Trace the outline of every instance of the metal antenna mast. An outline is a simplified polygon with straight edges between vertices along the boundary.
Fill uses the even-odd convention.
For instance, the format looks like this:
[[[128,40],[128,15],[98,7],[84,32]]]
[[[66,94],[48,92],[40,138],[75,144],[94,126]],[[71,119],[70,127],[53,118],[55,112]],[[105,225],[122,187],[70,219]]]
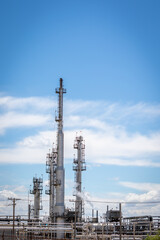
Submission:
[[[57,141],[57,159],[56,178],[56,203],[55,207],[56,213],[56,217],[57,223],[62,224],[64,223],[64,211],[65,213],[64,204],[64,144],[63,125],[63,94],[66,93],[66,89],[63,88],[63,80],[64,79],[60,78],[60,87],[56,89],[56,92],[59,96],[58,115],[55,119],[55,120],[58,124]],[[64,234],[63,230],[57,230],[57,239],[59,239],[64,238]]]
[[[75,207],[75,211],[77,216],[78,223],[79,222],[82,220],[82,215],[83,211],[82,206],[82,198],[81,194],[82,182],[82,171],[85,171],[86,169],[85,160],[85,156],[84,152],[85,148],[85,144],[83,142],[83,137],[81,136],[77,137],[76,137],[74,145],[74,149],[77,149],[77,157],[73,162],[73,169],[75,172],[76,191],[75,195],[76,195]]]

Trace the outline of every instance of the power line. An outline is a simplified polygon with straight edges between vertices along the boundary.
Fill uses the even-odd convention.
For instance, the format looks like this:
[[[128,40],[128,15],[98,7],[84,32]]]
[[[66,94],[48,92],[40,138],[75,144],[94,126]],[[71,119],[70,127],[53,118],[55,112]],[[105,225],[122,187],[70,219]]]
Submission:
[[[87,200],[85,199],[82,201],[86,202],[90,202],[101,203],[105,203],[110,204],[108,203],[113,204],[120,204],[118,203],[125,204],[159,204],[160,202],[160,201],[156,201],[144,202],[133,202],[119,201],[114,202],[116,201],[105,201],[91,200]],[[75,202],[76,200],[69,199],[70,202]]]

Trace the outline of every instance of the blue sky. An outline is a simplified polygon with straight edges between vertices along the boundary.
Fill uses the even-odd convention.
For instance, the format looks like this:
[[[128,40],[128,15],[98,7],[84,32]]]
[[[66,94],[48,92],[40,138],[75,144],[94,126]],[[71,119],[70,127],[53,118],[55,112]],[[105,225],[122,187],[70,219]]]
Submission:
[[[160,161],[160,90],[160,70],[159,66],[160,58],[160,18],[159,14],[160,2],[156,0],[130,0],[70,1],[29,1],[0,1],[0,22],[1,26],[0,51],[0,160],[1,167],[0,174],[0,214],[7,214],[11,209],[5,207],[7,196],[18,196],[26,199],[33,176],[43,174],[45,186],[48,177],[45,171],[45,156],[56,137],[56,125],[54,118],[57,107],[57,97],[54,89],[58,86],[60,77],[64,78],[64,85],[67,90],[64,100],[65,167],[66,173],[66,197],[71,198],[74,176],[72,169],[72,162],[74,151],[73,144],[76,133],[84,135],[86,146],[86,156],[87,170],[83,175],[83,183],[85,197],[91,200],[111,201],[152,201],[160,199],[160,179],[159,175]],[[153,205],[149,210],[145,207],[129,209],[124,207],[124,215],[150,214],[160,215],[158,205]],[[106,206],[94,205],[101,213],[106,211]],[[22,211],[22,203],[18,203],[16,211]],[[48,211],[47,200],[44,212]],[[46,200],[48,196],[43,196]]]

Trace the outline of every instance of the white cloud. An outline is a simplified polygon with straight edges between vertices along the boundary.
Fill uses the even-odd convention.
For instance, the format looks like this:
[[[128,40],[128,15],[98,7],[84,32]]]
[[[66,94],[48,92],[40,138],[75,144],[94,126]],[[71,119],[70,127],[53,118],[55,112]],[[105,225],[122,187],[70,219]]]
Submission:
[[[127,135],[127,132],[124,131],[120,133],[115,134],[104,132],[99,132],[89,131],[85,130],[87,131],[83,131],[84,138],[86,142],[86,153],[89,160],[92,159],[93,162],[108,164],[109,162],[115,164],[122,163],[122,165],[134,165],[135,161],[137,165],[144,165],[146,161],[146,165],[150,165],[151,161],[151,157],[160,155],[160,134],[145,136],[139,134],[131,135]]]
[[[160,162],[157,158],[160,154],[160,134],[145,136],[139,134],[131,135],[127,135],[126,131],[121,131],[115,135],[115,133],[109,132],[110,133],[105,132],[83,129],[82,134],[84,137],[86,145],[86,162],[90,163],[99,164],[108,164],[126,166],[149,166],[160,167]],[[22,141],[18,142],[15,148],[5,149],[0,149],[0,162],[7,163],[44,163],[44,159],[48,150],[52,148],[52,143],[56,141],[56,132],[48,131],[43,131],[39,133],[39,134],[25,138]],[[65,159],[66,162],[71,162],[73,158],[75,151],[73,147],[74,140],[76,135],[76,131],[70,130],[72,131],[65,131],[64,141]]]
[[[109,103],[100,101],[83,101],[79,100],[75,101],[65,100],[64,105],[65,118],[64,121],[65,130],[64,134],[65,152],[65,163],[71,163],[75,152],[73,145],[76,133],[84,135],[86,147],[86,163],[99,165],[102,164],[108,164],[124,166],[147,166],[160,167],[160,131],[154,132],[150,131],[146,132],[129,132],[126,126],[129,122],[137,121],[142,122],[151,121],[160,117],[160,106],[157,104],[153,105],[144,103],[130,104]],[[38,133],[33,132],[33,136],[25,137],[18,142],[14,143],[14,147],[0,148],[0,163],[41,163],[45,164],[46,153],[52,148],[52,143],[56,141],[56,131],[49,131],[51,125],[54,121],[54,111],[51,111],[53,107],[57,109],[57,101],[49,98],[24,98],[0,97],[0,103],[1,113],[0,120],[1,124],[0,129],[0,133],[4,133],[8,128],[30,127],[30,129],[43,126],[43,132],[40,127]],[[142,202],[160,200],[159,184],[143,183],[119,182],[123,186],[141,191],[139,194],[131,192],[127,194],[117,193],[109,193],[105,198],[101,198],[94,194],[86,193],[85,197],[90,201],[94,200],[103,201],[119,201]],[[126,216],[132,215],[151,214],[157,215],[160,205],[154,204],[148,209],[145,204],[141,207],[138,205],[123,205],[123,211]],[[16,186],[13,190],[7,189],[0,191],[0,200],[5,200],[9,197],[17,197],[21,198],[26,189],[22,186]],[[17,213],[27,212],[27,202],[18,202],[16,207]],[[102,215],[106,210],[106,203],[93,203],[95,208],[99,210]],[[48,212],[48,197],[44,197],[43,205],[45,205],[43,213]],[[91,206],[86,201],[86,209],[90,210],[85,214],[91,214]],[[66,181],[66,188],[72,185],[72,180]],[[2,212],[2,207],[0,206],[1,213],[6,213],[9,211],[4,207]],[[110,207],[117,207],[118,206],[113,204]],[[65,198],[72,198],[70,195]]]
[[[0,201],[5,201],[9,199],[7,198],[16,198],[17,196],[13,191],[7,190],[4,190],[0,191]]]
[[[46,147],[50,148],[52,147],[52,143],[56,141],[56,132],[54,131],[42,131],[44,132],[40,132],[38,135],[27,137],[21,141],[17,143],[18,148],[19,147],[32,148],[46,148]]]
[[[42,111],[43,111],[47,109],[52,108],[56,106],[56,102],[54,99],[45,97],[46,98],[39,97],[35,97],[19,98],[8,96],[1,96],[0,99],[0,107],[4,109],[5,110],[12,111],[18,109],[16,110],[20,110],[24,111],[27,108],[33,109],[38,109]]]
[[[119,184],[125,187],[134,189],[145,192],[147,191],[152,192],[154,190],[159,191],[160,193],[160,184],[156,183],[143,183],[137,182],[139,183],[133,182],[119,182]]]
[[[64,123],[65,129],[64,133],[65,155],[65,162],[72,162],[74,152],[73,143],[77,132],[82,131],[78,134],[83,134],[86,144],[86,158],[88,163],[101,164],[108,164],[126,166],[148,166],[160,167],[160,163],[159,159],[160,153],[160,132],[141,133],[139,132],[129,132],[126,126],[126,121],[131,121],[138,118],[140,122],[160,117],[160,107],[157,103],[153,105],[144,103],[132,104],[109,103],[102,101],[85,101],[79,100],[75,101],[67,100],[64,103],[65,116]],[[13,147],[7,148],[7,146],[0,149],[0,163],[44,163],[44,159],[49,148],[52,148],[52,143],[56,141],[56,131],[49,131],[51,125],[53,129],[54,117],[54,113],[50,111],[52,107],[58,106],[54,99],[33,97],[29,98],[15,98],[7,96],[1,96],[0,99],[1,112],[0,121],[0,134],[4,133],[9,128],[17,128],[21,127],[21,131],[25,127],[32,129],[35,127],[39,127],[39,132],[35,134],[34,130],[32,136],[26,137],[19,142],[13,142]]]
[[[86,101],[78,100],[70,101],[72,100],[68,100],[64,103],[65,107],[65,115],[73,115],[71,116],[77,115],[86,116],[88,115],[92,117],[103,120],[102,119],[114,121],[114,122],[117,121],[129,119],[138,119],[142,120],[143,119],[144,121],[155,118],[160,117],[160,104],[152,104],[140,102],[141,103],[132,104],[130,103],[124,104],[107,102],[103,101]]]
[[[25,98],[18,98],[7,96],[0,96],[0,108],[1,112],[0,117],[0,134],[4,134],[7,129],[11,128],[28,127],[33,128],[31,127],[49,126],[54,117],[50,114],[53,114],[53,110],[56,106],[56,101],[52,98],[31,97]]]
[[[148,202],[154,202],[159,201],[160,197],[160,191],[153,190],[142,194],[130,193],[127,195],[126,200],[128,202],[143,202],[141,203],[145,202],[143,203]]]
[[[132,182],[119,182],[119,184],[125,187],[135,189],[140,191],[143,193],[135,193],[131,192],[127,194],[126,195],[123,201],[125,202],[136,203],[134,204],[123,204],[124,214],[128,216],[132,216],[137,215],[141,216],[142,215],[150,215],[154,216],[159,215],[160,201],[160,184],[156,183],[148,183],[138,182],[140,183]]]
[[[1,189],[3,190],[1,192],[0,190],[1,194],[7,193],[6,194],[14,193],[12,192],[18,193],[16,192],[20,193],[28,191],[27,190],[25,186],[23,185],[1,185],[0,188]]]
[[[99,216],[103,216],[106,211],[106,206],[108,205],[110,209],[119,209],[119,202],[133,202],[130,204],[122,204],[122,212],[124,217],[131,216],[150,215],[154,216],[159,215],[159,211],[160,205],[159,203],[153,203],[160,200],[160,191],[154,189],[151,191],[147,191],[144,193],[136,194],[131,192],[126,194],[122,193],[105,193],[103,198],[99,197],[97,193],[84,192],[81,194],[84,200],[85,212],[85,216],[91,216],[92,212],[92,208],[99,211]],[[17,195],[15,187],[13,190],[5,190],[0,191],[0,214],[12,215],[12,210],[11,201],[8,201],[8,197],[16,197],[22,200],[17,201],[16,208],[16,215],[23,215],[21,214],[27,215],[28,207],[28,197],[27,193],[20,191]],[[45,195],[42,196],[43,202],[43,211],[41,211],[41,215],[48,214],[49,204],[49,197]],[[71,195],[66,194],[65,199],[66,207],[73,208],[74,210],[74,202],[69,201],[76,198]],[[33,205],[33,197],[34,196],[30,195],[30,201]],[[73,182],[68,179],[67,184],[71,184]],[[16,187],[22,189],[23,186]],[[152,204],[148,204],[148,202],[152,202]],[[153,184],[153,188],[154,186],[157,184]],[[138,203],[141,202],[141,204]],[[142,184],[144,183],[139,183]]]
[[[36,127],[41,126],[45,124],[50,121],[50,116],[48,115],[24,114],[19,114],[14,112],[10,112],[5,114],[1,116],[0,117],[0,124],[1,122],[0,129],[0,134],[2,134],[4,133],[6,129],[10,128],[21,127]]]
[[[152,190],[141,194],[131,193],[127,194],[125,199],[127,203],[128,202],[137,202],[137,204],[124,204],[123,209],[124,207],[124,214],[129,216],[140,215],[138,216],[146,215],[150,215],[155,216],[159,215],[160,203],[159,204],[160,195],[160,191],[156,190]]]
[[[131,115],[136,112],[141,114],[145,113],[155,115],[160,115],[160,106],[157,102],[157,104],[151,104],[143,102],[141,102],[134,104],[133,103],[121,104],[117,102],[113,103],[111,102],[103,101],[95,100],[97,101],[77,100],[66,100],[65,103],[67,111],[70,111],[70,113],[89,110],[89,111],[94,112],[96,112],[92,110],[100,111],[98,112],[102,111],[102,106],[104,110],[105,108],[105,113],[107,113],[107,115],[114,115],[112,114],[118,111],[118,115],[123,109],[123,112],[126,112],[127,115]],[[101,110],[100,108],[101,106]]]
[[[18,148],[4,149],[0,149],[0,155],[1,163],[6,163],[4,164],[13,163],[20,163],[18,164],[28,163],[32,164],[33,163],[45,163],[45,161],[46,153],[48,152],[48,148],[44,149],[46,148],[41,149],[37,148],[25,148],[21,147],[21,148],[16,147]]]
[[[132,121],[136,120],[143,121],[148,121],[158,117],[160,117],[160,104],[155,104],[153,105],[144,103],[132,104],[108,103],[110,102],[99,101],[65,100],[64,104],[64,108],[65,126],[72,128],[77,127],[78,129],[91,127],[96,128],[103,130],[109,130],[110,126],[115,127],[111,130],[119,128],[120,123],[122,129],[127,121]],[[1,114],[0,121],[2,122],[1,127],[1,132],[3,132],[8,128],[14,127],[29,126],[39,126],[47,124],[49,120],[50,121],[54,119],[54,113],[53,108],[57,111],[57,102],[54,98],[44,97],[37,97],[19,98],[8,96],[0,96],[0,104]]]
[[[107,196],[103,197],[104,198],[98,197],[97,193],[92,193],[92,196],[90,193],[86,193],[88,197],[85,201],[85,211],[86,215],[91,215],[92,208],[99,211],[99,216],[104,216],[102,215],[106,212],[107,206],[108,204],[110,210],[111,209],[119,209],[119,204],[121,201],[122,205],[122,211],[123,217],[135,216],[150,215],[155,216],[159,215],[159,211],[160,205],[159,201],[160,197],[160,192],[158,191],[150,191],[142,194],[128,193],[127,194],[121,193],[113,193],[103,194]]]
[[[26,193],[27,191],[26,187],[22,185],[18,186],[17,186],[12,190],[15,192],[22,193]]]

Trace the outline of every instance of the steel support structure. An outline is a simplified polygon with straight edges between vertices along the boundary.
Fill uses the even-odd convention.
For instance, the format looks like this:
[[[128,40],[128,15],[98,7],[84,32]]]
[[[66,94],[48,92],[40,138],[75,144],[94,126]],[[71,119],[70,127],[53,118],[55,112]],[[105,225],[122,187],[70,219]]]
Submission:
[[[56,201],[55,208],[56,220],[57,224],[61,225],[63,226],[65,218],[64,213],[65,213],[64,198],[64,143],[63,124],[63,94],[66,93],[66,89],[63,88],[63,80],[64,79],[60,78],[60,87],[56,89],[56,93],[58,94],[58,101],[59,99],[58,106],[58,116],[55,117],[55,121],[58,123],[57,142],[57,157],[56,176],[56,180],[55,184],[56,188]],[[64,232],[63,230],[57,229],[57,239],[61,239],[64,238]]]
[[[82,136],[76,137],[74,145],[74,149],[77,149],[77,159],[76,157],[73,161],[73,169],[75,172],[75,179],[76,189],[75,196],[76,194],[75,210],[77,217],[77,221],[81,223],[83,210],[82,203],[82,171],[84,171],[86,170],[85,157],[85,152],[84,154],[85,146]]]
[[[46,167],[46,173],[50,174],[49,175],[49,189],[47,189],[46,188],[45,193],[49,195],[49,214],[50,220],[53,224],[55,221],[55,191],[56,173],[57,155],[57,150],[54,148],[52,148],[52,152],[47,154]]]
[[[41,178],[33,177],[33,188],[34,189],[30,190],[30,194],[34,194],[34,205],[32,209],[33,210],[33,214],[34,218],[40,219],[39,218],[39,211],[42,210],[42,203],[41,198],[43,187],[43,179]]]

